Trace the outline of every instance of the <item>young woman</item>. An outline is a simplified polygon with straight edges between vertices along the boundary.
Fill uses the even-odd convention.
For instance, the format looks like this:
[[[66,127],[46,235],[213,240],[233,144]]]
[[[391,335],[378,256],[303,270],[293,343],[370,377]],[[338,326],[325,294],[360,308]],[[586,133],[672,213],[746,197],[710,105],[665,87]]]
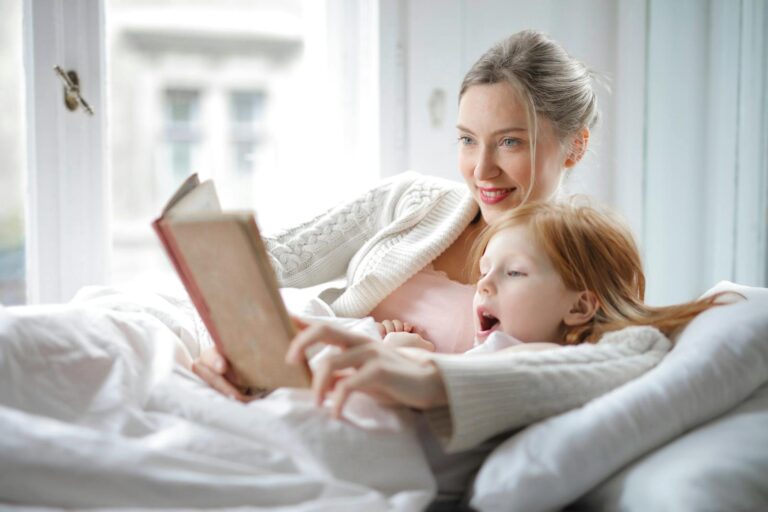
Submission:
[[[468,72],[461,85],[458,124],[458,164],[466,186],[409,172],[389,180],[358,198],[293,229],[286,230],[267,242],[282,287],[307,287],[346,277],[340,286],[327,289],[320,296],[338,316],[357,317],[372,314],[376,319],[407,318],[398,312],[413,311],[412,304],[430,302],[412,298],[402,305],[399,300],[407,296],[409,280],[428,280],[427,286],[438,294],[460,295],[470,302],[473,288],[466,271],[468,250],[487,221],[529,199],[547,200],[557,193],[564,174],[578,162],[588,146],[589,131],[597,119],[597,101],[590,72],[559,45],[539,32],[523,31],[505,39],[487,51]],[[223,377],[227,363],[211,349],[194,366],[198,374],[218,390],[245,399]],[[426,327],[431,339],[464,339],[463,334],[444,327],[446,318],[467,314],[459,301],[451,300],[451,311],[436,307],[419,315],[436,319]],[[393,293],[404,288],[406,292],[393,297]],[[430,273],[438,273],[439,279],[430,279]]]
[[[597,101],[590,72],[559,45],[539,32],[521,31],[489,49],[469,70],[460,88],[458,128],[459,168],[467,187],[444,180],[408,173],[390,179],[358,198],[300,226],[284,231],[266,242],[282,287],[306,287],[345,277],[339,285],[325,289],[320,295],[335,315],[357,317],[371,314],[378,319],[396,318],[407,321],[410,311],[418,311],[419,323],[432,339],[465,340],[467,335],[450,326],[446,319],[456,318],[464,326],[474,288],[467,272],[467,254],[484,225],[528,200],[547,201],[556,195],[564,175],[578,163],[587,148],[590,129],[597,120]],[[503,399],[494,403],[457,399],[461,394],[446,392],[446,387],[487,386],[488,371],[457,368],[455,372],[435,366],[419,364],[383,344],[376,344],[377,353],[368,355],[389,371],[381,375],[380,388],[399,403],[425,408],[446,407],[443,425],[459,445],[473,444],[490,432],[506,430],[505,421],[498,421],[498,411],[505,407]],[[193,370],[218,391],[241,400],[250,399],[239,392],[224,357],[209,349],[194,363]],[[410,286],[426,278],[431,297],[455,295],[465,297],[428,310],[430,302],[408,292]],[[489,417],[486,425],[479,429],[461,424],[465,418]],[[579,397],[585,401],[599,391],[589,387]],[[495,378],[493,387],[509,384]]]

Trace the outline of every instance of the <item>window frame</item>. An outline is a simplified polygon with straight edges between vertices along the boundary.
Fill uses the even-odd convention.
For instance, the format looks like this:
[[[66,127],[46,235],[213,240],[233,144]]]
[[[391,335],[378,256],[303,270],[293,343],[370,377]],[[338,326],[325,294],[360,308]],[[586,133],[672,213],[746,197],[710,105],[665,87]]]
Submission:
[[[104,95],[105,75],[104,0],[26,0],[24,6],[24,58],[25,62],[28,170],[27,174],[26,241],[27,303],[67,302],[83,285],[108,283],[109,256],[110,190],[105,158],[106,118]],[[54,65],[78,72],[82,95],[95,111],[92,117],[81,108],[71,112],[63,104],[63,84],[53,70]]]

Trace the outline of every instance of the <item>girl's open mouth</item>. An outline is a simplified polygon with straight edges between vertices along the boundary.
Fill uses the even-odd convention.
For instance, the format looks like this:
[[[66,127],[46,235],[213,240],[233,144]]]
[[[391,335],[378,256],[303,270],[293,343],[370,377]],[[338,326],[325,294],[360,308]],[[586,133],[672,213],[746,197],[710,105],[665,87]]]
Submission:
[[[478,309],[477,313],[479,320],[479,326],[480,330],[476,335],[479,340],[483,340],[493,332],[500,324],[499,320],[496,317],[482,309]]]

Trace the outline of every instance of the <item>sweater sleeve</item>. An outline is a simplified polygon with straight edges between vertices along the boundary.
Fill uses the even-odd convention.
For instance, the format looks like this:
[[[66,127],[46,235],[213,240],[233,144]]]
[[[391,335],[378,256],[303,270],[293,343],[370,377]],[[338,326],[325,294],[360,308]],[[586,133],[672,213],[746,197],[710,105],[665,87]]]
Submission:
[[[577,407],[643,374],[657,364],[671,348],[671,342],[653,327],[630,327],[607,335],[597,344],[585,344],[538,352],[500,353],[474,356],[468,355],[434,355],[433,360],[442,374],[448,397],[449,406],[426,411],[427,419],[447,450],[451,452],[470,448],[499,433],[524,426]]]
[[[415,173],[405,173],[383,182],[356,198],[331,209],[307,222],[265,238],[265,244],[281,287],[307,287],[336,279],[344,275],[352,258],[361,247],[390,221],[396,199],[404,188],[415,179]]]

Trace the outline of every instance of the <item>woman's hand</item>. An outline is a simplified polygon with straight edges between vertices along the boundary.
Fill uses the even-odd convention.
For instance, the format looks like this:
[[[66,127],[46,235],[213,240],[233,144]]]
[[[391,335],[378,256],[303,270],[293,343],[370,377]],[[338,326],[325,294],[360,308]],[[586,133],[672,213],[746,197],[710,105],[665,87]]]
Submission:
[[[305,359],[305,352],[309,347],[319,343],[334,345],[342,349],[341,353],[328,356],[315,369],[312,386],[317,405],[322,404],[328,394],[332,393],[334,416],[339,417],[350,394],[355,391],[364,392],[383,402],[424,409],[445,405],[447,401],[445,386],[438,368],[430,360],[408,356],[407,350],[399,349],[383,344],[364,336],[326,324],[317,323],[309,325],[294,338],[286,358],[287,362],[298,363]]]
[[[225,357],[217,351],[216,347],[212,347],[203,351],[198,358],[193,361],[192,366],[192,371],[218,392],[224,395],[242,402],[248,402],[259,397],[256,396],[250,396],[243,393],[238,389],[239,383],[236,374],[232,371],[231,367]]]

